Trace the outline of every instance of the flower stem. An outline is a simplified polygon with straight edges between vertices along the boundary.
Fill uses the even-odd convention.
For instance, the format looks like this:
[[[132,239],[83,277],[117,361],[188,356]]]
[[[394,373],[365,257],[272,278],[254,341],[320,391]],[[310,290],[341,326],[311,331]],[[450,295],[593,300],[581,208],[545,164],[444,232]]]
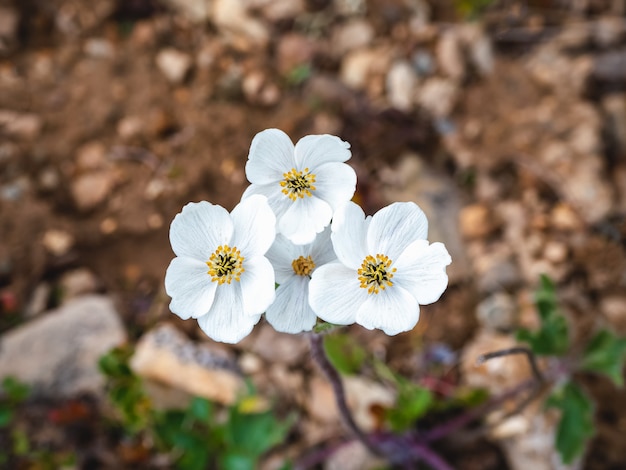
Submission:
[[[356,423],[348,406],[346,400],[345,391],[340,377],[338,372],[331,363],[326,355],[323,345],[323,335],[311,334],[310,339],[312,357],[326,376],[332,386],[340,414],[345,424],[359,441],[374,455],[382,456],[382,452],[374,445],[363,431],[359,427]]]

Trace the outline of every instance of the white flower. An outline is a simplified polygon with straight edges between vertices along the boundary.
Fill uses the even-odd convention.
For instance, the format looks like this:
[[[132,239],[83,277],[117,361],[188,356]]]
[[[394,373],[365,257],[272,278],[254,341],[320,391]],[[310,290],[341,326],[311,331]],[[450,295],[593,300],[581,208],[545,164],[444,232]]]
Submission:
[[[415,203],[395,203],[382,209],[373,216],[366,219],[362,209],[354,203],[347,203],[335,213],[331,227],[333,246],[339,261],[322,266],[313,273],[309,293],[311,307],[320,318],[331,323],[344,325],[356,322],[369,329],[380,328],[389,336],[413,329],[419,318],[419,305],[429,304],[438,300],[449,282],[444,268],[451,263],[451,259],[443,243],[430,243],[426,240],[428,225],[426,217]]]
[[[330,237],[329,227],[317,236],[313,243],[305,245],[295,245],[279,234],[266,256],[275,268],[276,282],[280,284],[276,291],[276,298],[273,304],[266,310],[266,319],[277,331],[295,334],[304,331],[310,331],[315,325],[317,317],[309,305],[309,284],[311,275],[317,267],[330,262],[336,260]]]
[[[275,218],[264,196],[254,196],[238,204],[230,215],[223,207],[205,202],[187,204],[174,219],[170,228],[170,239],[173,251],[177,256],[171,261],[165,276],[166,293],[171,297],[170,310],[183,319],[195,318],[204,332],[214,340],[235,344],[248,334],[275,297],[274,271],[269,261],[264,255],[275,239]]]
[[[277,218],[277,232],[282,234],[295,244],[307,244],[313,242],[316,234],[320,232],[329,224],[335,210],[341,205],[351,199],[354,194],[356,185],[356,175],[353,169],[345,163],[351,156],[349,149],[350,145],[337,137],[329,135],[308,135],[299,140],[295,146],[285,133],[277,129],[268,129],[257,134],[252,142],[246,166],[246,175],[251,184],[244,193],[243,199],[255,194],[265,195]]]

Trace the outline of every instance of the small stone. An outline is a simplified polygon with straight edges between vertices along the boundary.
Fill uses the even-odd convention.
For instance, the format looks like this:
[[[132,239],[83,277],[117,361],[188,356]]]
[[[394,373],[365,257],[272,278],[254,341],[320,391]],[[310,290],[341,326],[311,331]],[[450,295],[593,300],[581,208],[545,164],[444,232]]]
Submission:
[[[305,337],[300,335],[294,335],[277,332],[268,324],[264,323],[256,327],[253,333],[244,339],[239,345],[243,350],[251,352],[270,363],[278,363],[288,365],[296,365],[301,363],[309,348],[308,343]]]
[[[269,81],[265,73],[257,70],[250,73],[245,76],[242,83],[242,89],[247,100],[252,104],[258,104],[268,106],[276,104],[280,98],[280,91],[276,85]]]
[[[625,27],[624,20],[618,16],[605,16],[599,18],[593,25],[593,41],[601,48],[608,48],[620,44],[620,41],[625,37]]]
[[[44,247],[48,253],[58,257],[65,255],[70,251],[74,244],[75,240],[73,235],[66,231],[55,229],[45,231],[42,242]]]
[[[128,141],[133,139],[142,134],[145,128],[144,119],[137,116],[126,116],[119,121],[116,128],[117,132],[121,139]]]
[[[85,54],[92,58],[99,59],[103,59],[110,58],[114,56],[114,48],[112,43],[106,39],[102,38],[89,38],[85,43],[83,47]]]
[[[402,111],[407,112],[412,109],[414,100],[415,88],[417,84],[417,78],[411,65],[406,61],[397,61],[392,67],[387,76],[387,92],[389,101],[392,106]]]
[[[344,58],[341,65],[340,76],[341,80],[347,85],[355,89],[365,89],[372,76],[378,74],[385,74],[389,67],[390,59],[388,51],[383,48],[376,48],[374,49],[359,49],[349,52]]]
[[[37,115],[32,113],[24,113],[8,110],[0,110],[0,128],[5,135],[27,141],[35,139],[40,133],[43,126],[41,118]]]
[[[185,78],[192,64],[192,60],[190,56],[173,48],[167,48],[162,50],[157,54],[156,61],[158,67],[169,82],[176,85],[181,83]]]
[[[258,373],[262,371],[264,366],[262,360],[256,354],[245,352],[240,356],[239,361],[239,366],[242,371],[245,375],[250,375]]]
[[[545,259],[553,263],[562,263],[567,259],[569,252],[568,248],[566,244],[555,240],[552,240],[548,242],[544,248],[543,253]]]
[[[106,235],[110,235],[116,231],[118,227],[118,223],[112,218],[108,217],[103,220],[100,224],[100,232]]]
[[[37,316],[44,312],[47,307],[50,296],[51,290],[51,286],[47,283],[44,282],[37,285],[25,309],[25,316],[28,318],[32,318]]]
[[[71,397],[81,393],[91,393],[99,395],[104,392],[105,380],[98,367],[98,359],[113,348],[122,345],[126,340],[126,334],[122,323],[109,297],[92,295],[74,299],[58,309],[44,314],[3,334],[0,338],[2,346],[0,350],[0,377],[12,376],[32,386],[36,394],[57,397]]]
[[[461,50],[461,45],[459,37],[455,29],[449,29],[442,34],[436,46],[436,55],[439,66],[444,75],[457,81],[461,81],[465,75],[465,60]]]
[[[370,44],[374,37],[375,33],[374,29],[368,21],[359,18],[355,18],[344,24],[339,25],[333,30],[332,43],[332,53],[337,55],[337,57],[342,57],[348,52],[360,48],[365,47]]]
[[[458,95],[458,88],[452,81],[437,77],[433,77],[424,82],[418,90],[417,100],[418,104],[424,108],[434,116],[438,118],[443,118],[449,116],[455,107]]]
[[[80,171],[94,170],[102,168],[104,166],[106,159],[106,148],[101,142],[90,142],[83,145],[77,150],[76,159],[77,169]]]
[[[559,203],[553,207],[551,213],[550,220],[553,227],[558,230],[569,231],[575,231],[582,228],[583,224],[577,212],[567,203]]]
[[[459,217],[459,222],[461,233],[465,238],[481,238],[490,235],[497,227],[494,221],[494,216],[486,205],[478,203],[462,208]]]
[[[59,286],[64,302],[82,295],[95,292],[98,288],[98,282],[94,274],[86,268],[80,268],[64,273],[59,282]]]
[[[210,18],[210,10],[211,0],[164,0],[162,1],[175,10],[180,12],[186,16],[189,19],[195,22],[200,23],[204,22]]]
[[[18,35],[17,37],[20,19],[20,15],[16,9],[4,6],[0,6],[0,54],[5,53],[9,51],[16,46]]]
[[[236,364],[231,356],[223,349],[211,343],[199,343],[191,341],[181,332],[171,325],[163,324],[146,333],[139,341],[130,362],[131,367],[138,375],[185,391],[192,395],[203,397],[224,404],[233,404],[245,387],[243,379],[236,371]]]
[[[476,24],[468,24],[463,25],[460,29],[460,33],[462,41],[469,54],[470,61],[479,75],[486,76],[492,72],[494,64],[494,53],[490,37],[485,33],[484,29]]]
[[[108,171],[99,171],[80,175],[71,183],[71,191],[76,207],[81,211],[88,211],[94,209],[105,201],[108,197],[115,184],[113,173]]]
[[[162,217],[161,215],[157,213],[153,213],[148,217],[147,224],[150,228],[155,230],[160,228],[162,227],[164,222]]]
[[[516,306],[511,296],[503,292],[497,292],[484,299],[477,307],[477,318],[485,328],[496,331],[510,331],[515,328],[516,312]]]
[[[211,17],[218,29],[227,34],[233,35],[233,40],[245,49],[254,47],[259,48],[264,48],[269,41],[270,35],[267,25],[250,15],[246,7],[245,3],[239,0],[213,0],[212,5]]]
[[[273,22],[288,20],[299,16],[305,13],[305,0],[260,0],[254,1],[250,2],[253,4],[258,2],[263,16]]]
[[[600,299],[600,311],[610,324],[613,327],[622,335],[626,333],[626,294],[616,293],[605,296]]]
[[[342,446],[331,454],[324,466],[324,470],[372,470],[381,468],[385,468],[386,462],[372,454],[369,451],[361,442],[355,440]]]
[[[60,177],[58,171],[53,167],[46,167],[39,173],[38,180],[39,188],[44,191],[53,191],[59,187],[60,183]]]
[[[287,77],[293,70],[300,66],[308,64],[312,61],[315,50],[315,43],[309,38],[304,35],[292,33],[281,36],[277,46],[276,56],[277,68],[280,74]]]

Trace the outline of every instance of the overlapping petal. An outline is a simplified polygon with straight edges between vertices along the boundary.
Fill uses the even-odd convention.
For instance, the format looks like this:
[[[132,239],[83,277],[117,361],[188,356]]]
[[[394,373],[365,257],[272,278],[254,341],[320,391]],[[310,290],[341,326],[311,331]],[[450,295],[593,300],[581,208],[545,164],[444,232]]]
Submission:
[[[427,240],[418,240],[407,247],[394,265],[397,269],[394,279],[394,284],[410,292],[422,306],[430,304],[438,300],[448,285],[448,278],[445,267],[451,263],[451,257],[443,244],[438,242],[429,245]]]
[[[327,264],[316,269],[313,273],[309,286],[309,300],[312,310],[322,319],[333,324],[346,325],[355,322],[357,308],[366,300],[368,295],[366,290],[359,287],[359,282],[355,271],[337,262]]]
[[[282,131],[278,129],[267,129],[257,134],[252,141],[245,169],[247,179],[254,184],[266,184],[278,182],[283,178],[283,174],[295,166],[294,150],[294,146],[290,138]]]
[[[280,285],[276,292],[276,299],[272,305],[266,310],[266,320],[272,325],[274,329],[280,332],[295,334],[305,331],[310,331],[316,323],[317,317],[309,305],[308,292],[309,279],[305,276],[291,276],[285,283]]]
[[[215,297],[213,305],[210,311],[205,315],[198,318],[198,323],[200,327],[208,336],[217,341],[228,343],[237,343],[250,333],[254,326],[260,319],[262,315],[247,315],[244,313],[241,287],[238,283],[220,285]]]
[[[417,323],[419,319],[419,306],[417,300],[408,292],[402,288],[395,285],[391,287],[381,291],[377,294],[369,295],[366,301],[361,304],[356,314],[356,322],[368,329],[381,329],[388,335],[395,335],[399,333],[411,330]]]
[[[278,222],[278,231],[285,236],[295,244],[307,244],[313,242],[317,233],[321,232],[329,223],[333,214],[330,205],[320,199],[313,197],[306,197],[295,200]]]
[[[275,285],[274,270],[268,259],[263,256],[257,256],[245,260],[243,264],[245,271],[241,276],[240,282],[244,313],[248,315],[253,315],[262,314],[274,300],[275,296]]]
[[[165,287],[167,294],[171,297],[170,310],[182,319],[197,318],[207,313],[213,305],[216,289],[216,285],[207,274],[208,267],[204,262],[188,257],[175,257],[167,268],[165,279]]]
[[[330,162],[315,168],[316,180],[314,196],[326,201],[335,210],[341,205],[350,200],[354,195],[356,188],[356,174],[353,168],[346,164]]]
[[[178,256],[184,256],[194,258],[201,261],[206,261],[218,246],[229,242],[233,232],[233,224],[227,211],[222,207],[203,201],[198,203],[189,203],[183,207],[182,212],[176,215],[170,227],[170,240],[174,253]]]
[[[428,222],[424,212],[413,202],[397,202],[379,210],[373,217],[367,232],[367,246],[370,254],[383,253],[395,262],[407,246],[416,240],[427,238]]]
[[[335,212],[331,226],[332,230],[331,237],[334,249],[338,259],[346,266],[355,270],[359,268],[364,259],[368,255],[366,242],[367,234],[367,225],[365,221],[365,215],[362,209],[356,204],[351,201],[342,206]]]
[[[275,216],[267,201],[267,198],[261,195],[254,195],[242,201],[232,210],[231,214],[234,230],[232,241],[232,245],[237,247],[244,257],[262,255],[269,249],[273,242],[275,237]]]
[[[274,243],[266,255],[274,268],[276,278],[276,282],[281,285],[295,275],[292,265],[293,260],[305,255],[309,245],[295,245],[282,235],[278,233]]]
[[[312,169],[329,162],[344,162],[351,158],[350,144],[335,136],[326,134],[322,135],[313,135],[305,136],[296,143],[295,150],[295,159],[298,169],[308,168]]]

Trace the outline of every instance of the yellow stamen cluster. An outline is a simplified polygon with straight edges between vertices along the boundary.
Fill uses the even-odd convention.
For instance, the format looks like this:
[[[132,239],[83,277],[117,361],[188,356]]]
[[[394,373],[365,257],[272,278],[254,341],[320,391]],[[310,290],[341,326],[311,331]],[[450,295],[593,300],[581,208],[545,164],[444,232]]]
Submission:
[[[309,276],[315,268],[315,264],[310,256],[306,257],[300,256],[299,258],[292,261],[292,267],[295,273],[296,274],[302,276]]]
[[[214,253],[210,257],[209,261],[206,262],[209,268],[208,273],[211,277],[211,282],[218,282],[219,285],[226,283],[230,284],[232,280],[240,281],[240,276],[244,271],[243,264],[244,258],[240,255],[240,251],[235,247],[230,247],[227,245],[220,245]]]
[[[389,269],[392,262],[387,256],[377,253],[375,257],[368,255],[364,260],[359,270],[357,271],[359,275],[360,287],[368,289],[368,294],[378,294],[382,290],[393,285],[391,281],[397,268]]]
[[[293,168],[288,172],[283,174],[284,180],[279,183],[282,188],[282,193],[288,196],[292,201],[296,201],[297,198],[304,198],[305,195],[311,197],[312,195],[311,191],[316,189],[314,185],[316,178],[314,174],[311,174],[309,168],[305,168],[303,171],[299,171]]]

